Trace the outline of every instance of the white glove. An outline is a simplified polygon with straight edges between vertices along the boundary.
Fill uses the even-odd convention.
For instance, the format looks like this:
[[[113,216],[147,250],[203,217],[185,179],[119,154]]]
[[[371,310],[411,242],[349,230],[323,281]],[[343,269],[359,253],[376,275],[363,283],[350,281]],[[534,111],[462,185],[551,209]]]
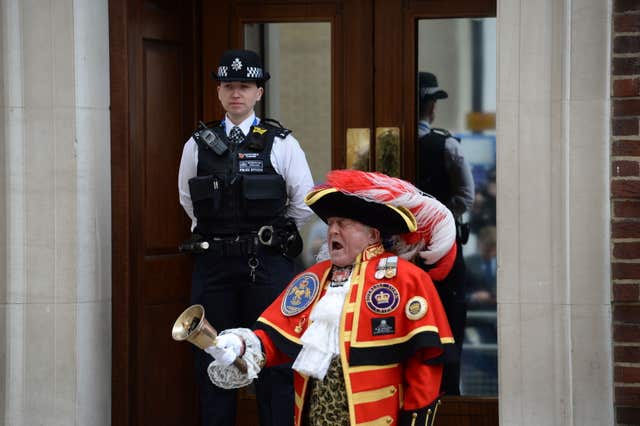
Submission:
[[[242,356],[245,346],[244,341],[237,335],[229,333],[229,334],[218,335],[216,339],[216,344],[206,348],[205,351],[215,359],[217,364],[223,367],[231,365],[237,357]]]

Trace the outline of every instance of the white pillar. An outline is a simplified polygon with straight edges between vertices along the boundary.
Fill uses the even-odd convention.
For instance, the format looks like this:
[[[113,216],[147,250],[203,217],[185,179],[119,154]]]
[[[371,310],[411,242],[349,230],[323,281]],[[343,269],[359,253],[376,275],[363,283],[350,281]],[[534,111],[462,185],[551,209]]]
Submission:
[[[498,5],[498,143],[498,285],[500,392],[500,421],[502,425],[595,425],[613,424],[612,393],[609,234],[609,84],[610,5],[600,0],[499,0]]]
[[[109,117],[108,0],[0,0],[0,63],[2,79],[0,90],[2,168],[0,174],[0,266],[0,314],[2,321],[0,344],[7,349],[0,361],[0,423],[14,426],[41,425],[110,425],[111,339],[110,317],[111,305],[111,261]]]

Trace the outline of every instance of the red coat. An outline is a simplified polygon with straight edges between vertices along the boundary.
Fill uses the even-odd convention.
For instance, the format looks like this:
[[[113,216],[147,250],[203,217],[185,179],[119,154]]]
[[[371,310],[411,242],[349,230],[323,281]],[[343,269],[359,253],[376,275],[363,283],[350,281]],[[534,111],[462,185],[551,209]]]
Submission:
[[[351,424],[356,425],[376,420],[397,425],[400,412],[424,409],[439,396],[444,349],[454,343],[442,305],[431,280],[425,272],[413,264],[383,251],[382,246],[378,245],[367,248],[356,262],[351,277],[351,285],[342,310],[340,325],[340,353],[348,399]],[[308,326],[310,312],[323,293],[331,265],[328,260],[313,266],[293,279],[287,288],[258,319],[256,333],[261,340],[266,357],[267,367],[295,359],[301,347],[300,338]],[[295,404],[295,425],[300,426],[309,377],[294,372]],[[385,261],[392,266],[381,270]]]

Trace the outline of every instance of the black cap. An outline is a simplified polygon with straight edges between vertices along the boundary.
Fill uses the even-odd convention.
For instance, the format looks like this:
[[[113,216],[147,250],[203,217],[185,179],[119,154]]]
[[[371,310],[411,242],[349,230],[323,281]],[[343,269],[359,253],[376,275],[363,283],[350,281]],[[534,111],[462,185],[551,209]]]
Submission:
[[[437,78],[433,73],[427,72],[419,72],[419,94],[421,100],[433,100],[449,98],[447,92],[441,89],[438,85]]]
[[[228,50],[223,53],[217,71],[211,75],[219,81],[247,81],[266,82],[270,77],[269,73],[264,70],[261,58],[256,52],[248,50]]]

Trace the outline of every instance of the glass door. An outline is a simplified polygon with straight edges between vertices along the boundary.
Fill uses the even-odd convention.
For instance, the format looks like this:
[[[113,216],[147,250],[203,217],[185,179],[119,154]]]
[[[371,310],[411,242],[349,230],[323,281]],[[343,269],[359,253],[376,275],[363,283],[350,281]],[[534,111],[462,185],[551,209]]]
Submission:
[[[445,128],[460,141],[460,149],[470,166],[476,190],[472,208],[462,219],[471,229],[469,240],[463,247],[468,268],[467,320],[460,373],[460,396],[447,396],[438,413],[438,425],[497,424],[497,346],[495,294],[495,254],[487,262],[475,261],[486,251],[495,253],[495,31],[496,0],[414,0],[407,2],[392,2],[385,0],[356,0],[309,3],[282,0],[259,3],[232,1],[228,7],[218,9],[203,2],[203,16],[228,18],[228,28],[203,25],[203,50],[204,70],[214,69],[210,52],[225,50],[220,40],[226,40],[228,48],[245,47],[261,52],[271,76],[259,114],[279,121],[293,131],[306,153],[316,183],[322,182],[327,170],[339,168],[354,168],[379,171],[415,182],[421,166],[416,157],[420,119],[420,73],[431,72],[450,97],[439,101],[434,127]],[[323,223],[316,220],[304,229],[305,249],[300,259],[301,267],[310,265],[324,236]],[[244,396],[243,415],[251,417],[250,390]],[[204,94],[204,114],[219,112]],[[204,91],[213,93],[212,82],[204,82]],[[248,417],[239,424],[255,424]],[[486,264],[492,265],[485,274]]]
[[[473,202],[459,220],[469,227],[469,235],[463,249],[466,272],[465,300],[467,309],[460,373],[460,394],[471,396],[498,396],[497,365],[496,290],[496,139],[495,129],[496,85],[495,18],[450,18],[446,19],[420,19],[417,23],[417,139],[429,131],[437,132],[440,127],[450,134],[462,157],[469,167],[474,183]],[[418,156],[417,171],[425,167]]]

